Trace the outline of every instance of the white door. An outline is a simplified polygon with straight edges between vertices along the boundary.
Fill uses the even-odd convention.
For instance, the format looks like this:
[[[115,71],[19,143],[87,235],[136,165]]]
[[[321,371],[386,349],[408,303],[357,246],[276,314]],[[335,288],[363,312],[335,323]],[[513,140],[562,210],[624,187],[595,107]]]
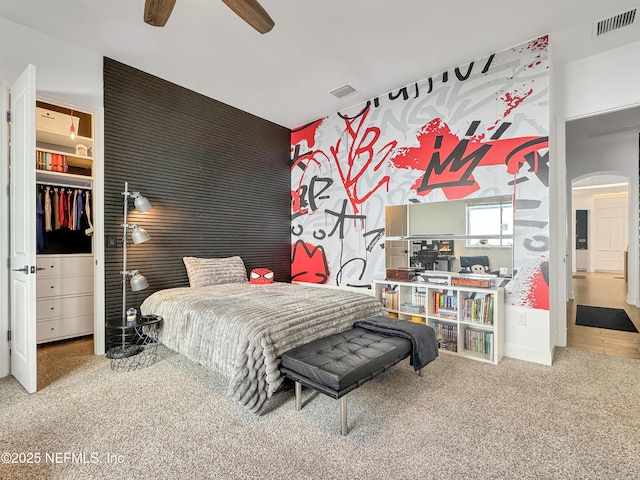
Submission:
[[[11,284],[10,305],[11,345],[11,373],[30,394],[37,390],[36,304],[36,238],[35,131],[35,104],[36,68],[30,64],[11,88],[11,139],[10,162],[10,232]]]
[[[624,268],[624,252],[627,248],[628,242],[628,198],[624,196],[595,198],[596,260],[596,271],[617,272],[623,273]]]
[[[385,232],[387,237],[407,236],[407,205],[401,205],[399,206],[387,206],[385,209]],[[387,240],[385,243],[385,264],[386,268],[405,268],[409,266],[409,249],[410,242],[403,240]]]

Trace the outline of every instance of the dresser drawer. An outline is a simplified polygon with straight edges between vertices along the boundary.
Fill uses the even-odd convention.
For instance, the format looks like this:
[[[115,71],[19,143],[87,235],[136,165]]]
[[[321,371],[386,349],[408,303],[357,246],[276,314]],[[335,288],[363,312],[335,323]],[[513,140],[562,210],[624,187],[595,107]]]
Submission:
[[[56,296],[67,295],[77,295],[93,293],[93,275],[89,276],[83,276],[63,278],[40,278],[36,277],[36,296],[38,299]]]
[[[40,343],[91,334],[93,333],[93,315],[73,317],[67,318],[43,321],[36,323],[36,342]]]
[[[76,296],[57,298],[48,298],[36,300],[36,315],[37,321],[47,320],[62,317],[66,318],[93,314],[93,295],[86,295],[84,296]]]
[[[93,255],[77,255],[69,254],[67,255],[41,255],[37,256],[36,262],[39,269],[37,273],[38,278],[78,276],[93,275],[94,265]]]

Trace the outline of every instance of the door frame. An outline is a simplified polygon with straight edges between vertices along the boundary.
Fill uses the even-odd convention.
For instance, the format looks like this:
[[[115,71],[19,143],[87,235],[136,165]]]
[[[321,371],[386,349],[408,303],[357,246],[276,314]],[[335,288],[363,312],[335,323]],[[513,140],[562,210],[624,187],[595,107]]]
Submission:
[[[551,331],[555,341],[552,345],[562,347],[567,346],[567,303],[572,295],[572,264],[570,255],[572,238],[570,225],[572,204],[571,199],[571,189],[567,179],[566,122],[639,106],[638,104],[631,104],[609,110],[574,116],[559,115],[554,118],[555,124],[551,131],[555,132],[555,140],[553,148],[555,159],[550,170],[550,186],[551,204],[557,200],[556,208],[551,209],[550,214],[551,227],[550,270],[550,305]],[[632,198],[637,200],[640,193],[640,178],[629,178],[629,245],[628,250],[629,294],[626,302],[640,308],[640,242],[638,233],[640,229],[640,204]]]
[[[5,83],[0,80],[0,106],[2,114],[2,120],[0,130],[0,189],[2,193],[0,203],[0,241],[0,256],[3,266],[0,270],[0,283],[3,287],[0,291],[0,377],[7,377],[10,373],[10,349],[8,337],[10,308],[9,303],[9,293],[10,289],[9,272],[9,196],[8,192],[9,182],[8,157],[8,131],[9,125],[6,114],[9,110],[9,90]]]

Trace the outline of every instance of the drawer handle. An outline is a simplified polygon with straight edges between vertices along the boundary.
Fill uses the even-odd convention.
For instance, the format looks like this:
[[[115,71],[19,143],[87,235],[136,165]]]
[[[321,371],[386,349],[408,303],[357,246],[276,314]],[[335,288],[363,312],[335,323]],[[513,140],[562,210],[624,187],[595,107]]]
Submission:
[[[53,289],[54,289],[54,285],[51,285],[50,288]]]
[[[54,310],[54,307],[50,307],[51,310]]]

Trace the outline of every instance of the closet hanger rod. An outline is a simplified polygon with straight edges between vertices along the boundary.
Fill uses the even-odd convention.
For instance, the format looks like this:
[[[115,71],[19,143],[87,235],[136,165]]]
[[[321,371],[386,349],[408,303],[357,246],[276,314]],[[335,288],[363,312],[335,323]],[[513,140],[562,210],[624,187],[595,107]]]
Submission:
[[[92,190],[91,182],[89,181],[85,183],[80,183],[74,184],[51,181],[36,181],[36,184],[41,185],[57,187],[70,188],[76,189],[75,188],[88,190]]]

